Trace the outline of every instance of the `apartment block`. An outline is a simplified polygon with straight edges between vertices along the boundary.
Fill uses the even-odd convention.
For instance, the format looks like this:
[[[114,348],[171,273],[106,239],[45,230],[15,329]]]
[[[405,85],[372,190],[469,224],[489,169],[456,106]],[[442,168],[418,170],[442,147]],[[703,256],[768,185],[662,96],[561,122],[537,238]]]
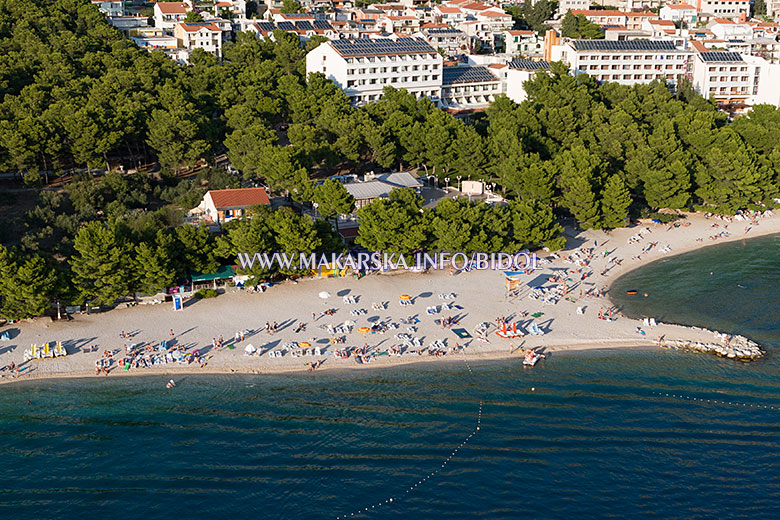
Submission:
[[[392,39],[386,38],[364,39],[327,41],[309,52],[306,57],[306,74],[318,72],[323,74],[339,86],[356,106],[381,99],[383,87],[389,86],[399,89],[405,89],[419,98],[425,96],[438,103],[441,93],[443,60],[436,50],[423,40],[418,38],[402,38]]]
[[[679,75],[688,73],[690,67],[691,51],[676,47],[675,41],[661,40],[641,40],[619,41],[595,40],[568,40],[559,45],[553,46],[551,50],[552,61],[561,61],[568,64],[574,74],[586,73],[600,81],[611,81],[627,85],[646,83],[659,79],[675,82]]]

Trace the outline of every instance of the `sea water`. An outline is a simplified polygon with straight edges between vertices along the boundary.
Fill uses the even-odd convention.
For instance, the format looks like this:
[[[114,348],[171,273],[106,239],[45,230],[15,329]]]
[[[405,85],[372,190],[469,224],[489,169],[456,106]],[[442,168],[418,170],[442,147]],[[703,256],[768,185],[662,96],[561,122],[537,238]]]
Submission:
[[[0,519],[109,517],[154,519],[327,518],[780,518],[780,489],[774,480],[780,463],[780,388],[776,355],[780,342],[777,295],[779,238],[773,237],[722,246],[674,258],[628,274],[615,285],[648,293],[648,297],[620,299],[628,312],[760,337],[769,352],[765,359],[748,365],[711,356],[672,351],[614,350],[553,355],[530,370],[517,361],[467,362],[460,360],[365,371],[327,371],[296,375],[183,376],[173,390],[165,389],[166,377],[104,378],[26,382],[0,387]]]

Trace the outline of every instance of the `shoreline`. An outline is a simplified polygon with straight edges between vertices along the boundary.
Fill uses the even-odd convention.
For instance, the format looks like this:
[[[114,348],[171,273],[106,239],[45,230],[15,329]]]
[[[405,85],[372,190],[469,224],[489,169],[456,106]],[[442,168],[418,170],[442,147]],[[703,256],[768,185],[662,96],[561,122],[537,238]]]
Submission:
[[[378,369],[392,369],[420,365],[436,365],[445,363],[456,364],[460,362],[522,360],[522,354],[518,353],[513,354],[494,352],[474,355],[454,354],[440,358],[426,355],[396,359],[389,363],[374,362],[360,365],[348,362],[344,365],[332,365],[324,364],[315,371],[309,372],[304,369],[280,367],[262,370],[242,368],[226,370],[211,370],[185,366],[180,368],[171,367],[167,369],[136,369],[129,371],[112,371],[111,376],[97,375],[89,371],[39,375],[29,374],[13,379],[0,379],[0,385],[38,381],[78,379],[93,380],[109,380],[118,378],[183,376],[216,375],[295,375],[299,376],[324,372],[331,373],[338,371],[346,373],[356,370],[363,371],[372,371]],[[575,345],[563,347],[549,352],[548,357],[587,352],[630,350],[635,351],[656,351],[658,346],[653,343],[626,344],[622,342],[618,345]]]
[[[724,221],[688,213],[680,222],[690,222],[689,226],[667,229],[669,225],[649,224],[603,232],[590,230],[567,236],[567,246],[556,254],[560,257],[524,280],[518,296],[506,297],[501,271],[474,271],[451,276],[444,272],[377,274],[357,280],[346,278],[311,279],[282,283],[259,295],[236,291],[190,304],[184,311],[174,311],[167,305],[146,305],[94,315],[78,315],[71,321],[61,323],[39,319],[0,327],[0,331],[15,330],[10,342],[0,342],[0,367],[12,362],[35,368],[14,378],[6,371],[0,373],[0,384],[47,379],[96,378],[93,364],[103,350],[119,348],[124,343],[154,344],[167,337],[168,328],[175,328],[177,342],[189,349],[196,348],[207,353],[208,366],[170,364],[124,371],[114,364],[111,376],[173,376],[197,374],[281,374],[306,372],[306,362],[322,361],[319,371],[383,368],[438,361],[489,361],[522,358],[522,349],[531,347],[548,353],[633,348],[660,349],[655,337],[713,342],[713,333],[700,327],[660,323],[641,336],[635,331],[643,322],[622,316],[614,323],[596,319],[596,307],[615,307],[609,293],[613,280],[649,263],[718,244],[780,233],[780,216],[763,217],[748,235],[741,232],[745,222],[732,222],[732,236],[711,241],[707,237],[723,231]],[[414,336],[421,336],[423,348],[433,340],[441,340],[449,347],[463,341],[461,352],[438,356],[411,354],[376,357],[368,364],[357,364],[352,356],[344,361],[326,353],[342,346],[329,344],[324,322],[333,327],[350,319],[356,328],[378,322],[398,322],[411,311],[419,320]],[[576,266],[563,260],[578,248],[592,248],[594,239],[599,243],[585,272],[591,275],[574,283],[568,294],[603,288],[606,294],[600,298],[562,298],[553,306],[528,298],[534,284],[565,267],[567,276],[577,277]],[[346,333],[346,346],[369,345],[376,352],[403,343],[394,334],[406,332],[404,324],[381,335]],[[537,322],[546,334],[507,340],[495,336],[495,315],[509,317],[526,329],[531,321]],[[70,355],[21,363],[24,350],[31,344],[61,339]],[[322,345],[322,356],[270,358],[265,353],[295,341]],[[209,351],[210,337],[233,337],[233,331],[246,329],[251,324],[249,338],[235,344],[235,350]],[[450,312],[472,336],[464,341],[434,322]],[[443,310],[433,315],[420,312],[423,307],[445,303],[434,295],[453,292],[458,310]],[[475,341],[474,327],[483,322],[492,323],[487,344]],[[268,321],[281,323],[278,334],[264,336],[261,324]],[[415,302],[411,307],[397,307],[398,294],[412,294]],[[334,315],[312,322],[310,314],[324,311],[323,307],[336,309]],[[646,227],[652,230],[636,243],[628,243],[628,239]],[[245,345],[256,345],[261,355],[244,356]],[[340,295],[356,295],[358,304],[342,304]],[[299,334],[293,332],[294,325],[308,322],[309,330]],[[121,329],[135,334],[130,340],[116,339]],[[98,353],[82,353],[83,346],[99,344]],[[521,315],[541,311],[543,316],[532,321]],[[320,291],[329,291],[334,296],[324,301],[316,296]],[[372,302],[384,302],[385,309],[371,311]],[[658,244],[646,253],[640,253],[651,241]],[[607,261],[612,258],[623,260],[620,266]],[[363,308],[363,314],[355,315],[352,308]],[[583,307],[584,314],[575,313],[576,307]],[[610,255],[599,254],[604,247]]]

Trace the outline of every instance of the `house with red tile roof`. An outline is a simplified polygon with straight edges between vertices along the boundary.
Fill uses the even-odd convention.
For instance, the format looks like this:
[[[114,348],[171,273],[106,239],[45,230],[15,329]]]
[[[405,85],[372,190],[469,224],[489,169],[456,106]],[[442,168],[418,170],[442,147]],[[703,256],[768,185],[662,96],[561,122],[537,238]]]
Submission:
[[[253,206],[270,206],[270,201],[265,188],[248,188],[213,190],[207,192],[199,206],[190,212],[194,216],[200,216],[201,220],[222,224],[231,220],[247,216],[247,209]]]

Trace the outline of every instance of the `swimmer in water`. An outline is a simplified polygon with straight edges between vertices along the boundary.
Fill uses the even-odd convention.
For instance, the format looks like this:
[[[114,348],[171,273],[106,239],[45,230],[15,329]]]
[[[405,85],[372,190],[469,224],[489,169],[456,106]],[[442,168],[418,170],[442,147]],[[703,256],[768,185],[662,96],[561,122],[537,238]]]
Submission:
[[[737,287],[741,288],[745,288],[743,285],[739,284],[737,284]]]
[[[174,380],[171,379],[167,384],[166,387],[169,389],[175,387],[175,383]]]

